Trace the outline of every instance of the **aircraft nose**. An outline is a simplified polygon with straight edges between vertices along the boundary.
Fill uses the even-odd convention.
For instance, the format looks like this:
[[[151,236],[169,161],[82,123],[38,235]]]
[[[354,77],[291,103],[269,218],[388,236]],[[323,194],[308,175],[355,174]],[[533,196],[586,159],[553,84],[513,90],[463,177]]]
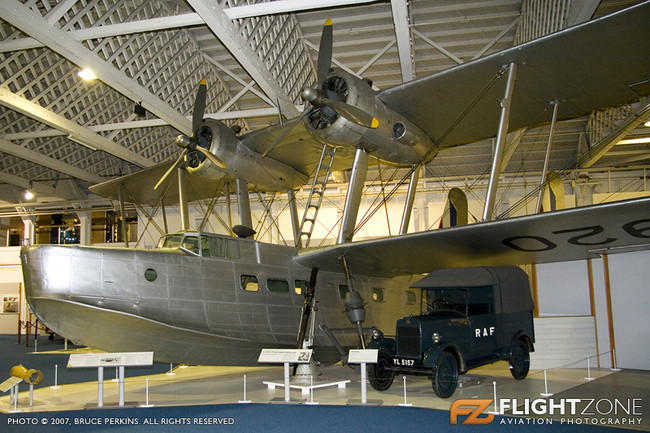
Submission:
[[[71,249],[64,247],[49,245],[34,245],[36,246],[23,247],[21,251],[21,259],[27,299],[41,297],[61,297],[70,294],[70,277],[72,258],[69,252]]]

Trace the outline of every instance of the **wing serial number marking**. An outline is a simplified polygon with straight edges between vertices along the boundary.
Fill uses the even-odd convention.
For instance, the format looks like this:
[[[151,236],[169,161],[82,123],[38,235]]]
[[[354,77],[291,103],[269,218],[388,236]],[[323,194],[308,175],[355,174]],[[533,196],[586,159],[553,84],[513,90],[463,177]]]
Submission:
[[[566,242],[572,245],[581,246],[593,246],[606,245],[617,241],[619,239],[612,237],[607,237],[603,234],[605,230],[602,226],[597,225],[554,231],[550,232],[555,235],[574,233],[577,235],[567,238]],[[504,239],[502,242],[505,246],[518,251],[527,252],[538,252],[551,251],[559,246],[554,242],[541,236],[531,235],[524,236],[515,236]],[[624,224],[621,228],[632,237],[646,239],[650,239],[650,219],[642,219]]]
[[[410,359],[393,358],[393,364],[396,366],[411,367],[415,365],[415,360],[411,359]]]

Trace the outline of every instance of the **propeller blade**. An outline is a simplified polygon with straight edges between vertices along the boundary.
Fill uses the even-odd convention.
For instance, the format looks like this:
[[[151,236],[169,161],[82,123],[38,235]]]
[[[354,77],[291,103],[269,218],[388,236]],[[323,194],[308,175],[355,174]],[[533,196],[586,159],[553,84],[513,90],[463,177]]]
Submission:
[[[317,64],[317,69],[318,89],[322,89],[326,76],[329,71],[331,65],[333,38],[332,23],[332,19],[327,19],[324,25],[322,32],[319,49]]]
[[[154,189],[155,190],[163,183],[172,172],[174,172],[183,160],[188,151],[187,149],[184,149],[180,156],[179,157],[175,162],[162,177],[155,186]]]
[[[331,100],[323,97],[320,104],[328,106],[335,110],[340,115],[348,120],[365,127],[375,129],[378,127],[379,123],[377,119],[368,113],[352,105],[343,102]]]
[[[211,162],[216,166],[222,169],[226,168],[224,163],[218,158],[208,150],[202,147],[198,146],[197,145],[196,150],[200,152]]]
[[[310,111],[311,107],[308,108],[306,107],[302,114],[293,121],[290,125],[286,126],[283,132],[276,139],[265,151],[262,155],[262,158],[266,157],[266,156],[277,144],[281,142],[284,138]]]
[[[206,79],[202,79],[199,86],[196,97],[193,111],[192,122],[192,135],[194,135],[201,124],[203,119],[206,106],[207,84]]]

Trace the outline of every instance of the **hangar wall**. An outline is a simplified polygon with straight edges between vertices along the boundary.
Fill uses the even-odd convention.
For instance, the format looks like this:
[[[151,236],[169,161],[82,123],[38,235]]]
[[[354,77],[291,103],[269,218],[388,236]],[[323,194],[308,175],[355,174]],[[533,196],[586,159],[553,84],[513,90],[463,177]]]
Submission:
[[[608,284],[611,290],[611,321],[617,366],[623,368],[650,370],[650,337],[648,333],[648,307],[650,303],[650,251],[611,254],[605,259],[592,259],[592,267],[595,315],[595,326],[601,367],[611,367],[610,338],[610,320],[608,311],[606,290]],[[540,316],[572,316],[576,317],[591,316],[591,311],[589,295],[590,287],[587,261],[571,262],[537,265],[537,275]]]

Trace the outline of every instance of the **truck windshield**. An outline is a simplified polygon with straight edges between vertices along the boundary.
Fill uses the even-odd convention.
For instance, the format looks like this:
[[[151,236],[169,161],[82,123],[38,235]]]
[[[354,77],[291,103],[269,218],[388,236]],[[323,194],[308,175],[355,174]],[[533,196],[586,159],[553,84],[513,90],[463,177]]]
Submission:
[[[422,296],[422,314],[432,314],[440,310],[452,310],[463,314],[467,314],[467,307],[468,289],[451,288],[437,288],[435,289],[423,289]]]

